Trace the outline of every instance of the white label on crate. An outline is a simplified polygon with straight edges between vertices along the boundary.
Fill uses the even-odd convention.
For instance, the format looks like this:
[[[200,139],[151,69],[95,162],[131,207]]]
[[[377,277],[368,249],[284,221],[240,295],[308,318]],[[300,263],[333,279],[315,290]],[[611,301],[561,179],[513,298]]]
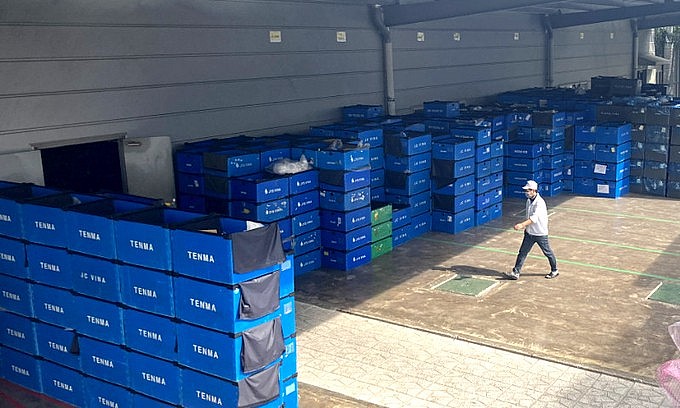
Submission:
[[[283,264],[282,262],[281,268],[282,270],[286,270],[291,268],[291,262],[290,260],[286,260]]]
[[[56,230],[55,225],[51,223],[40,221],[34,221],[35,227],[39,229],[54,230]]]
[[[223,403],[220,397],[218,396],[213,395],[200,390],[196,390],[196,396],[197,398],[208,402],[214,404],[221,406],[223,405]]]
[[[115,368],[112,360],[105,359],[95,355],[91,355],[92,359],[95,364],[102,365],[111,368]]]
[[[599,174],[606,174],[607,169],[607,165],[599,164],[595,164],[594,173]]]
[[[219,353],[215,350],[210,349],[199,345],[193,344],[193,348],[194,352],[203,355],[216,359],[219,359]]]
[[[16,261],[15,257],[11,254],[1,253],[0,251],[0,260],[11,262],[16,262]]]
[[[101,318],[94,316],[86,315],[87,319],[89,323],[97,325],[104,327],[110,327],[109,321],[107,319]]]
[[[597,193],[602,194],[609,194],[609,185],[607,184],[598,184],[597,187]]]
[[[155,383],[161,385],[166,385],[166,381],[164,377],[159,376],[148,373],[142,372],[142,376],[144,380]]]
[[[21,375],[25,376],[30,377],[31,375],[30,371],[24,368],[16,366],[12,364],[11,367],[12,371]]]
[[[21,339],[26,339],[25,333],[11,328],[7,328],[7,331],[8,335]]]
[[[345,31],[337,31],[336,34],[336,41],[339,43],[345,43],[347,40]]]
[[[20,302],[21,300],[21,299],[20,295],[10,292],[3,290],[2,289],[2,293],[3,297],[4,297],[11,300]]]
[[[63,314],[65,313],[63,308],[62,307],[58,305],[54,305],[49,303],[44,303],[44,305],[43,305],[45,310],[61,314]]]
[[[48,270],[54,272],[61,272],[59,266],[60,265],[52,264],[40,261],[39,264],[41,269]]]
[[[291,384],[286,386],[285,391],[285,395],[289,395],[295,392],[296,390],[295,382]]]
[[[51,349],[64,353],[68,353],[70,352],[69,348],[64,345],[52,342],[53,341],[48,341],[48,345]]]
[[[199,253],[191,251],[187,251],[187,255],[190,260],[194,260],[199,261],[210,263],[215,263],[214,255],[210,254]]]
[[[103,407],[118,408],[120,407],[116,401],[109,400],[101,396],[98,396],[97,399],[100,405],[105,406]]]
[[[147,251],[154,251],[154,249],[153,244],[145,242],[133,240],[130,240],[130,246],[137,249],[141,249]]]
[[[63,389],[70,392],[73,392],[73,389],[71,385],[67,384],[55,379],[53,379],[53,384],[55,387]]]
[[[0,214],[0,221],[7,222],[12,222],[12,219],[10,215],[4,214]]]
[[[190,302],[191,306],[201,309],[210,311],[214,312],[217,312],[215,304],[205,301],[197,299],[191,298],[190,297]]]
[[[162,335],[158,333],[146,330],[147,329],[138,328],[138,332],[140,336],[149,339],[156,341],[163,342]]]
[[[251,221],[246,221],[246,230],[250,230],[258,228],[265,226],[264,225],[260,223]]]
[[[158,298],[156,290],[133,286],[133,290],[135,294],[142,296],[154,298]]]
[[[100,235],[96,232],[92,232],[84,230],[78,230],[80,237],[92,240],[101,241]]]

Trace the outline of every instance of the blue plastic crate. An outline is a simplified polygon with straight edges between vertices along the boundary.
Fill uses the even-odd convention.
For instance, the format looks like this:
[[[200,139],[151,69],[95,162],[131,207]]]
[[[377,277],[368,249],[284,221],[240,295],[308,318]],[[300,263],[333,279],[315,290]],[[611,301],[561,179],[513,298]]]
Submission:
[[[643,153],[645,161],[651,160],[652,161],[668,162],[670,157],[669,150],[669,146],[665,144],[653,143],[649,143],[645,142],[643,146]]]
[[[542,167],[544,169],[562,169],[565,165],[564,160],[565,154],[559,154],[552,156],[545,156],[541,159],[543,160]]]
[[[280,381],[279,365],[275,364],[260,373],[238,382],[227,380],[194,370],[185,368],[181,369],[182,395],[182,406],[197,408],[212,408],[216,406],[228,408],[235,408],[243,406],[256,406],[260,408],[278,408],[282,406],[283,384],[291,384]],[[245,399],[239,398],[242,394],[253,397]],[[296,407],[296,405],[285,404],[285,407]],[[264,384],[268,385],[266,390]]]
[[[612,163],[616,163],[631,159],[631,146],[630,142],[629,142],[618,145],[598,144],[597,143],[595,151],[595,160],[599,162]]]
[[[222,283],[234,284],[260,276],[278,269],[285,260],[280,242],[280,237],[277,224],[251,229],[246,221],[217,216],[209,216],[178,225],[172,230],[173,251],[172,251],[174,271],[179,274]],[[256,259],[248,258],[247,254],[242,254],[241,250],[248,247],[248,242],[259,242],[263,247],[261,256]],[[238,248],[233,247],[235,239]]]
[[[24,239],[23,212],[23,202],[32,198],[43,197],[60,193],[60,190],[36,186],[31,184],[12,184],[4,182],[0,187],[0,235],[2,235],[18,239]]]
[[[668,173],[668,165],[666,162],[646,161],[645,160],[643,170],[643,176],[646,178],[662,180],[666,181]]]
[[[250,175],[230,178],[229,182],[230,188],[230,196],[232,200],[239,200],[255,202],[264,202],[284,198],[289,195],[289,182],[286,178],[276,177],[275,176],[261,173],[257,173]]]
[[[308,252],[314,249],[318,249],[321,245],[321,234],[319,230],[314,230],[301,234],[302,235],[293,236],[291,248],[294,255],[302,254],[303,253]]]
[[[0,274],[0,288],[3,288],[0,292],[0,308],[28,317],[34,317],[33,298],[33,285],[26,280],[6,275]],[[370,209],[369,211],[368,221],[370,224]]]
[[[154,313],[165,316],[173,317],[175,312],[174,303],[172,277],[168,272],[123,264],[119,268],[121,298],[124,305],[134,308]]]
[[[493,173],[503,172],[504,170],[504,158],[502,157],[496,157],[489,160],[490,166],[490,171],[493,175]]]
[[[390,194],[413,195],[430,190],[430,171],[426,170],[415,173],[406,173],[394,172],[387,170],[385,180],[385,193]]]
[[[384,157],[385,151],[383,147],[375,147],[371,146],[369,153],[369,160],[371,169],[375,170],[376,169],[380,169],[384,167],[385,163],[385,159]]]
[[[470,139],[474,140],[476,145],[482,145],[487,144],[491,142],[491,128],[489,127],[470,126],[460,125],[456,125],[455,127],[451,128],[450,132],[452,137],[457,138]]]
[[[320,226],[322,229],[338,231],[349,231],[366,225],[370,225],[371,221],[371,208],[369,205],[350,211],[335,211],[322,209],[319,213],[320,215]]]
[[[393,230],[392,237],[392,243],[394,248],[407,242],[411,239],[411,225],[412,224],[408,223],[398,228]]]
[[[359,147],[351,145],[346,145],[341,148],[343,149],[331,150],[327,148],[316,151],[316,160],[313,165],[319,169],[332,170],[350,170],[359,169],[366,166],[370,166],[370,158],[369,147]]]
[[[372,146],[382,146],[384,142],[383,129],[379,127],[367,126],[356,126],[345,128],[336,133],[337,137],[361,141],[362,144]]]
[[[545,155],[552,156],[564,153],[565,141],[563,140],[552,142],[543,142],[543,154]]]
[[[73,318],[73,327],[81,334],[112,343],[119,344],[124,344],[123,325],[123,318],[122,311],[118,305],[113,303],[87,297],[75,295],[73,299],[75,305],[77,305],[76,314]]]
[[[640,160],[644,159],[644,151],[645,143],[643,142],[631,142],[631,159],[640,159]]]
[[[358,104],[356,105],[351,105],[342,107],[342,115],[344,120],[353,119],[369,119],[376,118],[384,116],[385,112],[383,106],[379,105],[366,105]]]
[[[428,101],[423,103],[423,113],[426,117],[443,118],[451,118],[456,117],[460,115],[460,103],[455,101]]]
[[[118,199],[102,199],[70,207],[66,213],[67,224],[66,233],[68,249],[83,253],[110,259],[116,259],[116,247],[114,237],[114,217],[128,212],[144,209],[157,205]]]
[[[131,391],[122,387],[88,376],[84,376],[85,398],[85,406],[90,407],[133,407],[132,396]]]
[[[38,354],[35,327],[35,323],[30,318],[5,311],[0,310],[0,344],[30,354]]]
[[[433,179],[433,192],[438,194],[451,195],[460,195],[474,190],[478,184],[474,175],[470,175],[455,179]]]
[[[319,188],[323,190],[328,190],[332,191],[345,192],[369,186],[371,182],[371,168],[367,166],[362,168],[348,171],[340,170],[319,170]]]
[[[644,142],[649,143],[655,143],[668,145],[670,141],[671,132],[669,126],[649,125],[644,128]]]
[[[72,253],[70,253],[73,283],[73,290],[78,293],[112,302],[121,302],[121,298],[119,282],[119,268],[117,264],[107,259],[96,258]]]
[[[204,176],[205,188],[205,196],[223,199],[230,199],[230,178],[219,174],[206,173]]]
[[[295,266],[294,257],[291,253],[286,255],[286,260],[281,264],[279,290],[279,295],[281,299],[293,293],[294,291],[294,286]]]
[[[395,156],[386,154],[385,161],[385,169],[390,171],[408,173],[413,173],[430,169],[432,165],[431,153],[425,153],[409,156]]]
[[[295,276],[300,276],[317,269],[321,268],[321,249],[316,249],[309,252],[295,256],[294,260],[295,264]]]
[[[262,146],[259,150],[261,149],[260,154],[260,170],[263,171],[273,164],[275,162],[282,159],[286,159],[290,158],[290,147],[284,147]]]
[[[284,339],[284,343],[285,349],[283,356],[282,362],[280,366],[280,378],[289,378],[297,374],[297,341],[296,336],[294,333],[293,335]]]
[[[667,185],[667,196],[669,197],[676,198],[680,198],[680,181],[678,181],[672,180],[674,181],[669,181]]]
[[[467,158],[469,159],[455,160],[449,160],[433,159],[431,172],[433,177],[447,179],[458,179],[475,173],[475,163],[474,158]]]
[[[330,138],[339,137],[341,131],[347,127],[346,125],[338,124],[328,124],[330,125],[314,126],[310,126],[309,131],[310,136]]]
[[[597,125],[596,136],[596,142],[600,144],[605,144],[616,145],[631,141],[631,131],[632,125],[629,123],[606,123]]]
[[[202,195],[206,193],[205,189],[204,176],[201,174],[194,174],[178,172],[176,174],[176,183],[178,192],[182,194],[187,194]]]
[[[320,228],[320,219],[319,210],[315,209],[307,212],[295,215],[291,217],[291,229],[292,235],[300,235],[311,231]]]
[[[73,289],[73,283],[71,259],[70,254],[64,249],[51,247],[29,243],[26,246],[26,251],[28,263],[29,275],[31,279],[37,282],[66,289]]]
[[[174,405],[181,403],[181,387],[180,370],[178,366],[174,363],[141,354],[134,352],[130,352],[129,357],[130,387],[140,393],[156,398]]]
[[[411,231],[411,239],[422,235],[432,230],[432,216],[430,212],[426,212],[417,215],[412,218]]]
[[[0,377],[12,383],[22,386],[40,393],[43,391],[41,376],[42,361],[31,355],[5,347],[0,347],[0,353],[2,357],[0,360]]]
[[[227,333],[238,333],[268,321],[280,314],[279,305],[279,292],[268,294],[274,297],[269,309],[266,314],[259,313],[255,315],[241,315],[241,309],[246,313],[250,310],[248,305],[254,300],[243,298],[244,290],[240,286],[220,285],[210,282],[205,282],[182,277],[174,277],[175,291],[174,296],[176,304],[176,315],[181,321]],[[258,278],[257,281],[272,282],[278,288],[280,280],[280,272],[276,271]],[[247,292],[252,296],[252,292]]]
[[[77,370],[81,370],[81,362],[77,334],[73,328],[65,328],[41,322],[35,322],[35,328],[37,349],[40,356],[46,359]]]
[[[477,179],[489,176],[491,173],[491,162],[492,161],[488,160],[487,161],[481,162],[476,163],[475,168],[475,176]]]
[[[626,161],[618,163],[602,163],[594,162],[576,161],[574,167],[574,174],[575,178],[594,178],[611,181],[620,180],[628,177],[630,173],[630,166],[629,161]]]
[[[575,128],[574,141],[577,143],[594,143],[598,142],[597,131],[598,133],[598,126],[587,124],[582,125],[576,125]]]
[[[519,124],[523,126],[535,126],[556,127],[565,126],[566,117],[566,113],[552,110],[536,110],[520,116]]]
[[[539,186],[539,191],[542,196],[547,197],[552,197],[558,195],[562,192],[563,188],[563,184],[561,180],[550,183],[544,183]]]
[[[376,201],[383,202],[386,200],[386,196],[385,187],[380,187],[376,188],[371,188],[371,194],[370,201],[372,202]]]
[[[385,169],[381,168],[379,169],[371,169],[370,176],[370,185],[371,189],[380,188],[380,187],[384,187],[385,183]]]
[[[229,214],[233,217],[253,221],[257,221],[267,223],[271,223],[290,216],[290,199],[284,198],[261,203],[257,203],[245,201],[231,201],[229,204]]]
[[[393,204],[409,205],[411,209],[411,215],[415,216],[431,210],[431,195],[429,191],[425,191],[425,192],[410,196],[391,194],[386,194],[386,201]]]
[[[88,375],[125,387],[132,385],[130,381],[129,358],[130,352],[120,345],[116,345],[82,336],[78,338],[80,350],[81,367],[83,372]]]
[[[425,153],[429,153],[432,149],[432,136],[430,133],[405,130],[397,133],[385,135],[385,153],[392,156],[410,156]]]
[[[324,190],[319,190],[320,207],[325,210],[346,211],[351,211],[366,206],[370,203],[370,187],[367,187],[343,193],[334,191]]]
[[[233,177],[242,176],[259,172],[261,167],[260,162],[260,154],[234,149],[228,149],[226,150],[208,151],[203,153],[203,165],[206,170],[213,170],[226,177]]]
[[[510,157],[525,158],[537,158],[542,156],[545,143],[527,143],[513,142],[509,142],[505,144],[505,155]]]
[[[71,404],[77,407],[84,406],[85,396],[85,391],[82,374],[78,371],[58,365],[48,361],[42,361],[40,370],[41,374],[41,381],[43,385],[43,393],[44,393],[54,398]]]
[[[176,328],[176,322],[167,317],[160,316],[133,309],[123,309],[124,323],[124,333],[125,345],[134,350],[147,354],[172,361],[176,361],[177,357],[176,346],[177,337]]]
[[[495,204],[502,202],[503,196],[503,192],[502,188],[496,188],[476,196],[475,207],[476,210],[480,210],[488,207]]]
[[[491,144],[489,144],[485,145],[477,146],[476,149],[475,158],[476,162],[482,162],[491,159]]]
[[[347,232],[327,230],[321,230],[321,245],[325,248],[342,251],[351,251],[371,242],[371,225],[367,225]]]
[[[346,271],[368,263],[371,261],[371,243],[348,252],[330,249],[331,248],[321,248],[322,266],[326,268],[341,270]]]
[[[200,214],[165,208],[151,208],[126,214],[117,218],[114,227],[114,231],[116,246],[116,251],[118,259],[130,264],[165,270],[172,270],[171,256],[170,225],[181,223],[193,219],[199,218]]]
[[[680,163],[676,162],[669,162],[668,165],[668,180],[671,181],[680,181]]]
[[[280,360],[284,351],[283,344],[283,335],[280,318],[276,317],[250,329],[253,333],[246,332],[233,335],[183,323],[177,324],[178,340],[178,364],[187,367],[233,381],[239,381],[260,370]],[[242,360],[242,355],[244,348],[258,350],[257,354],[252,356],[252,361]]]
[[[289,197],[290,213],[291,216],[295,216],[312,211],[318,209],[320,204],[319,199],[319,194],[317,190],[312,190]]]
[[[298,408],[299,404],[298,386],[298,382],[297,375],[291,377],[283,380],[281,391],[284,407],[293,408]]]
[[[543,168],[543,162],[544,162],[542,157],[532,159],[526,158],[506,157],[504,161],[504,168],[509,171],[520,172],[532,172],[540,170]]]
[[[474,141],[468,139],[452,138],[446,138],[432,142],[432,159],[453,160],[459,160],[471,158],[475,157],[475,145]]]
[[[596,150],[598,145],[594,143],[574,143],[574,156],[576,160],[595,160],[596,154]]]
[[[297,330],[296,326],[295,299],[294,295],[290,295],[286,297],[281,299],[280,307],[282,312],[281,319],[281,327],[284,339],[295,334]]]
[[[504,155],[504,148],[505,150],[503,139],[495,141],[493,141],[490,145],[490,158],[503,157]]]
[[[13,276],[19,278],[29,278],[29,271],[27,267],[27,262],[26,251],[24,242],[9,238],[0,237],[0,273]]]
[[[595,190],[593,195],[601,197],[617,198],[621,197],[625,195],[629,192],[629,179],[627,178],[621,179],[623,180],[613,181],[595,180]]]
[[[298,194],[312,190],[318,189],[319,183],[319,175],[318,170],[314,169],[309,170],[293,174],[287,175],[289,182],[289,193],[292,195]]]
[[[69,291],[39,284],[33,284],[32,286],[35,317],[42,321],[65,327],[73,327],[74,320],[76,315],[78,306],[74,302],[72,293]]]
[[[476,195],[474,191],[469,192],[458,195],[453,195],[433,194],[432,201],[433,209],[438,210],[452,212],[458,212],[468,208],[471,208],[475,206]]]
[[[432,230],[445,233],[456,234],[471,228],[475,226],[475,211],[473,207],[456,213],[440,211],[433,211],[432,218]]]
[[[517,140],[526,143],[538,142],[543,141],[547,133],[545,128],[541,128],[527,127],[523,126],[518,128],[517,128],[515,133]]]
[[[64,248],[67,247],[67,218],[65,209],[78,204],[99,200],[101,197],[90,195],[66,193],[36,198],[26,201],[22,206],[22,223],[24,230],[24,238],[32,242]]]
[[[541,171],[540,181],[547,183],[554,183],[560,181],[564,178],[564,171],[561,169],[547,169]],[[537,181],[539,180],[533,179]]]
[[[522,186],[525,185],[528,180],[533,180],[540,184],[542,181],[542,169],[541,171],[531,172],[519,172],[509,171],[504,173],[505,183],[509,184],[513,184]]]

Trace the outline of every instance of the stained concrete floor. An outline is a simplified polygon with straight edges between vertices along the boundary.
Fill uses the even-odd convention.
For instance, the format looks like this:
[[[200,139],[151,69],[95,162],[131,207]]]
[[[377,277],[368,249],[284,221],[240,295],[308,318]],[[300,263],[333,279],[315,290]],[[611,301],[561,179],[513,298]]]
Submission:
[[[502,273],[511,269],[523,235],[511,226],[524,217],[524,200],[512,199],[504,201],[504,217],[457,235],[430,233],[415,239],[367,265],[348,272],[321,269],[296,279],[297,299],[306,303],[420,329],[653,384],[655,369],[663,362],[680,356],[667,331],[668,325],[680,320],[680,306],[646,299],[661,283],[680,283],[680,200],[637,195],[614,199],[562,195],[547,199],[550,218],[551,244],[558,257],[560,276],[552,280],[543,279],[549,265],[538,248],[534,248],[518,282],[505,279]],[[497,284],[481,296],[475,297],[444,292],[434,287],[457,275],[491,279]]]

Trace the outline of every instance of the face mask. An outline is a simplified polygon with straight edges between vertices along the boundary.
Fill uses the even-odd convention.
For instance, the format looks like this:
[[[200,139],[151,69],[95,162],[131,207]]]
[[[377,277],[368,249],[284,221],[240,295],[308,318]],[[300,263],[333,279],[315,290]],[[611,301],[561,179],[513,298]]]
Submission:
[[[528,191],[527,192],[526,190],[525,195],[527,198],[532,198],[532,193]]]

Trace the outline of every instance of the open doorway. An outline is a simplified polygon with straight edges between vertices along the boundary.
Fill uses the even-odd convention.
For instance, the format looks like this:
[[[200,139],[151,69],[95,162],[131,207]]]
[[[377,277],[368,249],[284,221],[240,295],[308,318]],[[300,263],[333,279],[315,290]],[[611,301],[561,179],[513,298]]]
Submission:
[[[51,147],[44,147],[40,149],[42,162],[45,186],[87,193],[106,191],[120,193],[125,193],[126,187],[124,169],[122,165],[120,143],[118,139]]]

